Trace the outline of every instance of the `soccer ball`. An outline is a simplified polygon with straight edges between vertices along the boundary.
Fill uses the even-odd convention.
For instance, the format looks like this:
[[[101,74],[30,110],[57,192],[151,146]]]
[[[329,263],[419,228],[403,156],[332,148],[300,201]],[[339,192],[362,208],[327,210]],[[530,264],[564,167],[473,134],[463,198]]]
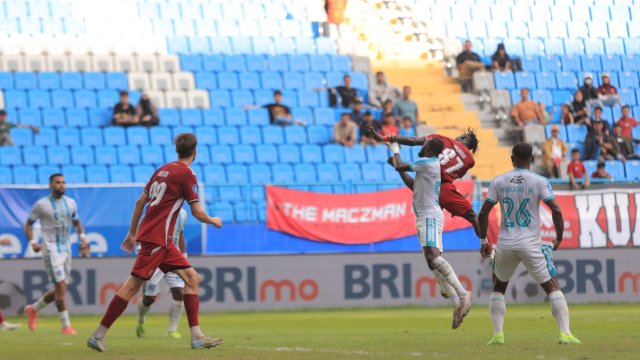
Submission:
[[[17,285],[13,283],[8,281],[4,281],[0,280],[0,307],[7,316],[11,316],[19,314],[26,303],[26,297],[23,290]]]
[[[543,303],[547,296],[543,289],[534,280],[525,270],[516,275],[514,280],[510,286],[513,298],[517,303]]]

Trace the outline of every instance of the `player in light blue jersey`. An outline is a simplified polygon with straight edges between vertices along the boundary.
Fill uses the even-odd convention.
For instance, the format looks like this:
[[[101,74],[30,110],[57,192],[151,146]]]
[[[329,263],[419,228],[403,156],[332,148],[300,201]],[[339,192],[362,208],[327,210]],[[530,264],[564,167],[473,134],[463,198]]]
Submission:
[[[487,345],[504,344],[503,326],[506,309],[504,297],[509,280],[521,261],[528,272],[548,294],[552,313],[556,320],[560,331],[559,344],[577,344],[581,342],[571,334],[569,324],[569,312],[567,304],[556,277],[556,271],[551,252],[558,249],[563,238],[563,217],[548,180],[530,171],[530,166],[534,159],[531,144],[519,143],[513,147],[511,157],[514,169],[497,177],[491,182],[486,198],[479,215],[479,222],[482,245],[481,252],[483,256],[489,255],[492,249],[487,237],[489,214],[494,205],[499,202],[502,216],[500,230],[494,256],[493,291],[490,297],[490,309],[494,330],[494,335]],[[542,243],[540,231],[541,227],[539,211],[540,200],[544,202],[551,210],[556,236],[553,248]]]
[[[457,329],[470,310],[472,298],[471,292],[465,290],[451,266],[441,255],[442,249],[442,237],[444,222],[444,217],[439,202],[441,177],[440,164],[438,158],[444,147],[443,142],[438,138],[433,138],[425,142],[419,154],[420,158],[412,163],[404,163],[399,155],[400,147],[397,142],[390,142],[390,148],[394,155],[391,162],[394,167],[399,173],[407,187],[413,191],[413,206],[416,219],[416,230],[429,268],[434,274],[447,294],[449,294],[454,306],[452,328]],[[413,179],[406,171],[411,171],[417,173]]]
[[[169,318],[168,335],[176,339],[180,339],[181,335],[177,330],[182,313],[183,305],[183,290],[185,283],[179,276],[172,272],[163,273],[158,267],[151,278],[143,284],[143,299],[138,305],[138,323],[136,327],[136,335],[142,338],[145,334],[145,328],[144,323],[151,306],[155,301],[159,293],[159,286],[162,279],[164,279],[172,295],[172,301],[169,312]],[[186,244],[183,230],[187,219],[187,212],[183,209],[181,209],[178,216],[172,237],[172,242],[186,258]]]

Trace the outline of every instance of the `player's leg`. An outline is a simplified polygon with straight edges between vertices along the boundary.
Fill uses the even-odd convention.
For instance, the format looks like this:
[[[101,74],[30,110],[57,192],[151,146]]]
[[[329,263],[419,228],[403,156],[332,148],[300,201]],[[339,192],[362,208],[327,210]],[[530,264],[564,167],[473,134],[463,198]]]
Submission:
[[[142,291],[143,293],[143,297],[142,301],[138,305],[138,321],[136,327],[136,333],[137,337],[143,337],[145,333],[145,328],[144,324],[146,319],[146,315],[150,310],[151,305],[154,303],[159,290],[158,286],[160,282],[165,275],[160,269],[156,269],[152,277],[148,281],[144,282]]]
[[[55,302],[58,312],[62,327],[63,334],[75,335],[76,334],[75,330],[71,326],[71,324],[66,304],[66,297],[67,287],[66,280],[62,279],[61,281],[56,282],[55,287]]]
[[[37,322],[37,313],[44,308],[49,304],[55,301],[55,290],[52,289],[44,293],[37,301],[32,304],[25,306],[24,312],[28,319],[28,326],[31,331],[35,331]],[[46,273],[50,282],[51,283],[55,284],[54,270],[53,268],[51,256],[47,251],[43,257],[43,261]]]
[[[17,324],[13,324],[6,321],[5,322],[4,315],[1,309],[0,310],[0,331],[11,331],[16,329],[21,325]]]
[[[479,236],[479,229],[477,215],[473,209],[471,204],[462,194],[458,192],[455,186],[451,183],[447,182],[443,182],[441,185],[439,201],[442,208],[448,211],[453,216],[461,216],[471,224],[477,236]]]
[[[178,275],[173,272],[166,273],[165,279],[170,289],[172,297],[172,301],[170,306],[169,315],[168,335],[177,339],[181,338],[181,334],[177,331],[183,309],[184,288],[185,284],[183,280]]]
[[[504,344],[504,333],[503,328],[506,311],[506,305],[504,296],[510,279],[518,265],[520,261],[516,253],[512,250],[502,248],[499,245],[496,247],[493,261],[494,269],[492,277],[493,279],[493,289],[489,299],[490,307],[490,313],[493,325],[493,337],[486,345],[491,345]]]

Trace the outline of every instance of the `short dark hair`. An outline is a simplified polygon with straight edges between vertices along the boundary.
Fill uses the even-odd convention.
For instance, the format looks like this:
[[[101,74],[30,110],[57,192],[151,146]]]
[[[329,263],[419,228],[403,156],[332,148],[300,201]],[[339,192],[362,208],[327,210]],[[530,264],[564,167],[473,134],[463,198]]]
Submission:
[[[4,110],[0,110],[0,116],[6,115],[8,113]]]
[[[531,145],[527,143],[519,143],[512,147],[512,154],[516,159],[526,161],[530,159],[533,155],[533,150]]]
[[[346,116],[350,118],[352,116],[348,113],[346,112],[342,112],[340,116],[341,118]]]
[[[618,123],[615,123],[613,126],[613,128],[619,128],[622,126]]]
[[[519,90],[521,91],[528,91],[529,93],[530,89],[528,87],[524,87]]]
[[[385,74],[381,71],[377,71],[379,72],[376,72],[376,76],[380,75],[384,75]]]
[[[412,120],[409,116],[405,116],[404,118],[403,116],[403,121],[408,120],[412,121]]]
[[[273,92],[273,96],[282,95],[282,92],[280,90],[276,90]]]
[[[429,151],[433,153],[438,154],[442,153],[443,149],[444,149],[444,145],[441,139],[435,137],[428,140]]]
[[[343,79],[350,78],[352,77],[348,74],[345,74],[343,77]]]
[[[574,153],[580,153],[580,150],[576,148],[572,149],[571,153],[573,154]]]
[[[371,111],[365,111],[363,114],[363,116],[372,116],[373,114],[372,115]]]
[[[605,163],[603,162],[599,162],[597,165],[597,167],[598,169],[605,168]]]
[[[600,106],[595,106],[594,109],[594,111],[597,110],[603,111],[602,107]]]
[[[61,173],[55,173],[51,175],[50,175],[49,179],[49,183],[53,182],[53,180],[57,177],[63,177],[65,176]]]
[[[182,159],[192,156],[197,146],[197,138],[194,134],[190,133],[183,133],[176,136],[175,141],[176,152],[177,152],[179,158]]]
[[[629,105],[626,105],[626,104],[622,106],[621,109],[621,110],[626,108],[629,109],[630,109]]]
[[[123,90],[124,91],[120,91],[119,94],[119,96],[127,96],[129,95],[128,92]]]
[[[470,138],[470,142],[468,148],[475,154],[478,148],[479,142],[476,132],[473,128],[469,127],[468,127],[465,133]]]

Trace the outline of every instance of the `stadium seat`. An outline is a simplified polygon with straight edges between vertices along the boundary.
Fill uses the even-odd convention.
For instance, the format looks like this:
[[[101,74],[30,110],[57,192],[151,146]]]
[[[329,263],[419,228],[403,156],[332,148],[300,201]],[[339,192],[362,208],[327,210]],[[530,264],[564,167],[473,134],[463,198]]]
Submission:
[[[117,91],[128,90],[128,81],[126,73],[116,72],[106,72],[106,88]]]
[[[22,156],[22,152],[20,148],[16,147],[4,146],[6,147],[0,147],[0,165],[7,166],[19,165],[23,163]]]
[[[43,72],[37,74],[38,80],[38,88],[48,90],[55,90],[60,88],[60,77],[58,73],[52,72]]]
[[[44,165],[38,167],[37,170],[38,179],[38,183],[43,184],[48,184],[50,181],[50,176],[54,174],[59,173],[61,172],[60,167],[52,165]]]
[[[263,185],[271,183],[272,179],[271,174],[271,170],[270,166],[262,164],[256,164],[249,167],[249,178],[251,184],[258,184]]]
[[[149,182],[154,172],[154,168],[150,165],[137,165],[132,168],[133,176],[133,181],[137,183],[145,183]]]
[[[261,125],[259,126],[269,125],[270,122],[268,110],[260,107],[259,109],[250,109],[246,112],[248,120],[249,125],[255,125],[253,126]]]
[[[106,80],[104,74],[100,72],[88,72],[83,74],[83,84],[85,89],[100,90],[106,88]]]
[[[509,72],[495,72],[494,75],[494,82],[497,89],[503,89],[512,90],[517,89],[515,79],[513,73]]]
[[[325,87],[325,83],[324,76],[319,72],[311,72],[307,73],[303,73],[305,88],[310,90],[315,89],[320,89]]]
[[[88,90],[79,90],[74,93],[75,101],[75,106],[83,108],[95,108],[97,105],[96,95],[95,92]]]
[[[85,146],[73,145],[71,153],[72,164],[77,165],[92,165],[95,163],[94,156],[94,152],[92,146]]]
[[[110,178],[112,183],[132,183],[133,179],[131,169],[128,165],[116,165],[110,167]]]
[[[23,148],[23,157],[25,165],[47,165],[46,151],[44,146],[27,146]]]
[[[246,116],[245,111],[240,108],[229,108],[225,110],[225,121],[226,125],[231,126],[241,126],[246,125]]]
[[[256,149],[256,158],[258,163],[274,164],[278,163],[278,152],[277,148],[273,145],[257,145],[255,151]]]
[[[145,145],[141,147],[142,164],[151,165],[160,165],[164,163],[164,156],[162,147],[159,145]]]
[[[330,144],[323,147],[323,153],[325,162],[330,163],[340,163],[345,162],[343,146],[335,144]]]
[[[0,185],[6,185],[13,184],[13,177],[12,173],[11,168],[7,167],[0,167]]]
[[[292,165],[279,163],[272,165],[272,175],[274,184],[283,184],[290,183],[294,177],[294,172],[291,166]]]
[[[355,145],[351,147],[344,147],[344,154],[346,162],[351,163],[362,163],[366,162],[366,156],[364,148],[360,145]]]
[[[282,79],[279,74],[280,73],[274,72],[263,72],[260,76],[261,89],[265,89],[276,90],[282,89],[283,85]]]
[[[307,126],[308,142],[311,144],[325,144],[330,142],[332,134],[327,130],[327,127],[319,125]]]
[[[70,163],[70,157],[69,148],[65,146],[49,146],[47,149],[47,156],[48,164],[63,165]]]
[[[605,168],[607,172],[613,176],[613,180],[615,181],[619,181],[624,180],[627,178],[625,172],[625,166],[623,162],[621,161],[615,160],[611,160],[609,161],[605,161]]]
[[[243,165],[228,165],[226,171],[227,169],[227,179],[229,183],[234,184],[249,184],[249,179],[247,167]]]
[[[576,77],[574,73],[564,71],[556,74],[558,88],[561,89],[574,90],[578,88],[578,83]]]
[[[124,146],[119,146],[117,149],[119,164],[136,165],[140,163],[140,156],[138,146],[126,145]]]
[[[200,109],[188,108],[184,109],[180,109],[181,124],[185,126],[200,126],[202,123],[202,113]]]
[[[160,120],[163,126],[176,126],[180,125],[179,117],[179,113],[177,109],[163,108],[162,108],[158,110],[158,115],[159,113]]]
[[[313,163],[315,164],[323,162],[322,151],[321,147],[317,145],[306,144],[301,146],[300,150],[302,157],[302,163]]]
[[[338,167],[340,176],[340,180],[346,182],[361,181],[362,176],[361,175],[361,170],[359,165],[354,163],[342,163],[338,165]]]
[[[384,180],[383,172],[381,168],[382,165],[374,163],[364,163],[361,165],[362,173],[362,180],[367,181],[376,182]]]
[[[567,125],[566,127],[567,133],[567,137],[569,142],[573,142],[577,143],[580,142],[584,142],[585,139],[587,134],[588,128],[584,125]]]
[[[534,75],[532,73],[524,72],[516,72],[515,75],[516,88],[518,89],[527,88],[532,89],[536,88],[536,84]]]
[[[63,72],[60,74],[61,88],[67,90],[79,90],[83,88],[83,84],[82,77],[81,73],[75,72]]]
[[[228,126],[218,128],[218,139],[220,144],[228,144],[233,145],[239,143],[239,136],[238,131],[236,127]]]
[[[235,163],[250,164],[255,163],[255,156],[254,151],[252,146],[248,145],[235,145],[233,148],[233,155]]]
[[[256,72],[262,72],[267,71],[267,63],[265,60],[264,56],[260,55],[246,55],[245,60],[247,71]]]
[[[252,72],[244,72],[239,74],[239,83],[241,89],[250,90],[255,90],[261,88],[260,80],[260,76],[256,73]]]
[[[29,90],[28,93],[28,98],[29,106],[33,108],[47,108],[51,107],[51,101],[50,96],[48,91],[40,90]]]
[[[116,148],[111,146],[97,146],[95,149],[96,164],[101,165],[117,165],[118,161],[116,150]]]
[[[134,126],[126,128],[127,142],[130,145],[147,145],[149,142],[148,134],[148,130],[146,127],[138,126]]]
[[[219,184],[223,184],[227,183],[226,177],[226,173],[224,167],[220,165],[205,165],[203,168],[204,179],[206,184],[210,184],[212,185]]]
[[[289,126],[284,128],[285,142],[288,144],[297,144],[299,145],[307,143],[306,138],[306,134],[304,128],[299,126]]]
[[[339,181],[339,175],[338,170],[335,164],[322,163],[317,165],[317,173],[318,181],[322,183],[335,183]]]
[[[262,132],[262,138],[264,143],[267,144],[279,145],[284,143],[284,136],[283,132],[282,127],[274,125],[268,126],[263,127]]]
[[[305,55],[291,55],[293,56],[289,56],[289,67],[290,71],[295,72],[306,72],[310,71],[310,63],[309,58]]]
[[[233,163],[233,159],[231,147],[227,145],[214,145],[210,147],[210,151],[212,160],[212,162],[222,164],[229,164]]]
[[[316,170],[314,166],[310,164],[297,164],[294,166],[295,172],[295,178],[296,182],[301,183],[314,183],[318,181],[317,178]]]
[[[235,73],[229,72],[221,72],[219,73],[218,74],[218,88],[224,90],[234,90],[239,89],[238,79]]]
[[[71,184],[78,184],[85,183],[86,181],[84,168],[82,166],[72,165],[66,165],[61,168],[61,171],[65,178],[66,183]]]
[[[36,169],[31,166],[17,166],[13,168],[13,180],[15,184],[38,184]]]
[[[301,89],[305,88],[305,84],[304,79],[302,73],[296,72],[288,72],[283,74],[283,85],[285,89]]]
[[[14,84],[16,89],[23,90],[33,90],[38,88],[38,83],[37,78],[35,73],[29,72],[16,72],[14,75]]]
[[[625,167],[626,179],[630,181],[636,181],[640,180],[640,161],[636,160],[630,160],[625,163]]]
[[[300,162],[300,154],[299,147],[295,145],[280,145],[278,148],[278,153],[280,162],[284,163],[288,163],[295,164]]]
[[[126,141],[125,132],[124,128],[118,127],[108,127],[103,129],[104,143],[106,145],[126,145]]]
[[[330,108],[315,108],[314,113],[315,125],[329,125],[333,126],[336,122],[335,117],[334,110]]]
[[[217,143],[217,136],[215,128],[207,126],[199,126],[195,128],[195,135],[197,136],[199,144],[208,145],[212,145]]]
[[[262,143],[261,134],[260,128],[256,126],[245,126],[240,128],[240,139],[242,144],[256,145]]]
[[[386,146],[382,145],[377,145],[375,146],[366,146],[367,161],[375,163],[385,163],[390,156],[389,152]]]

